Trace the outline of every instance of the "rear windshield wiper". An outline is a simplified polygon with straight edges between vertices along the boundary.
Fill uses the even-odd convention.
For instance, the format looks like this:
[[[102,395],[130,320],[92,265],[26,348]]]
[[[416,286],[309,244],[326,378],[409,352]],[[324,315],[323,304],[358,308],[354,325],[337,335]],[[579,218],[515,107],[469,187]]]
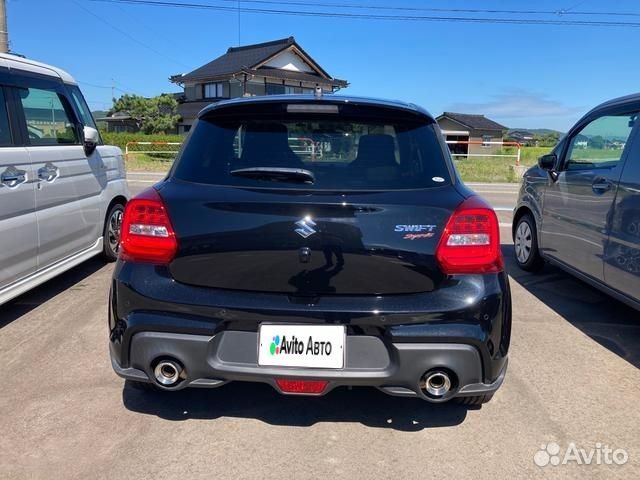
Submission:
[[[278,167],[252,167],[250,168],[246,168],[233,170],[229,173],[234,176],[239,176],[261,180],[313,184],[315,181],[315,175],[310,171],[305,169]]]

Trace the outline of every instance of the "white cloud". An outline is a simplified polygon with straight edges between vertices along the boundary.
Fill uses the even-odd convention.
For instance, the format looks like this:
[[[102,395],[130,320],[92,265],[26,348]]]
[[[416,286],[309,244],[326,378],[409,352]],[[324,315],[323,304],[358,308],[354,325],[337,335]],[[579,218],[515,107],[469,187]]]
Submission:
[[[576,118],[578,114],[585,111],[584,107],[569,106],[551,98],[547,95],[523,90],[511,90],[497,94],[491,96],[489,101],[476,103],[466,102],[453,103],[446,110],[455,112],[484,114],[489,117],[497,119],[539,119],[543,117],[556,117],[560,119]]]

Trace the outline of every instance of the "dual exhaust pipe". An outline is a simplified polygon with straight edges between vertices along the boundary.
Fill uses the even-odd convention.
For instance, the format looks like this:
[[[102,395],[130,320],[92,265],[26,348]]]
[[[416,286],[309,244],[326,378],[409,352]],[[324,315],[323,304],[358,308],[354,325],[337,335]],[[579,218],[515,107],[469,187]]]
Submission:
[[[444,370],[438,369],[434,369],[425,373],[422,378],[420,384],[422,390],[429,398],[436,399],[443,399],[451,392],[455,385],[455,376]]]
[[[177,360],[169,359],[163,359],[157,363],[153,371],[156,382],[162,387],[169,388],[173,387],[186,378],[186,371],[182,365]]]
[[[450,393],[455,385],[455,376],[444,370],[440,369],[436,369],[426,372],[423,376],[420,383],[422,391],[429,397],[433,399],[443,399]],[[186,371],[179,361],[172,359],[163,359],[158,362],[153,370],[156,382],[162,387],[167,388],[171,388],[178,385],[182,380],[186,379]]]

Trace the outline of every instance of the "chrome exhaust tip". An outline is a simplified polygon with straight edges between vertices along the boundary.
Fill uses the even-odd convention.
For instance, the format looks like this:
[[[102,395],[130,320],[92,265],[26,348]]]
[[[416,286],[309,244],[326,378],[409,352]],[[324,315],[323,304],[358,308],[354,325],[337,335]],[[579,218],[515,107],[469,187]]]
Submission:
[[[168,387],[175,386],[184,376],[184,368],[177,361],[171,360],[162,360],[154,367],[154,375],[156,380],[161,386]]]
[[[446,395],[451,390],[452,384],[452,380],[447,372],[440,370],[434,370],[426,373],[423,378],[423,390],[432,397],[436,398],[440,398]]]

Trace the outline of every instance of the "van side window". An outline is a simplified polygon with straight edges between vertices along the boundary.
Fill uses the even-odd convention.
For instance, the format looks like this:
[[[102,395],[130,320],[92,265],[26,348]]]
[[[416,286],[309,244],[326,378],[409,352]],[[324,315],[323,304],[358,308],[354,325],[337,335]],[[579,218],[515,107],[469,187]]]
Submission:
[[[56,91],[33,88],[22,88],[18,90],[20,96],[28,131],[29,144],[37,146],[52,145],[70,145],[79,143],[78,132],[67,111],[60,95]]]
[[[566,170],[587,170],[601,168],[614,168],[620,160],[636,119],[639,112],[616,115],[606,115],[594,120],[587,125],[578,133],[571,138],[565,164]]]
[[[7,108],[4,93],[2,89],[0,89],[0,146],[12,146],[13,144],[11,132],[9,122]]]
[[[69,89],[74,106],[84,126],[88,126],[97,129],[96,125],[89,108],[80,90],[77,86],[73,86],[67,85],[68,90]]]

